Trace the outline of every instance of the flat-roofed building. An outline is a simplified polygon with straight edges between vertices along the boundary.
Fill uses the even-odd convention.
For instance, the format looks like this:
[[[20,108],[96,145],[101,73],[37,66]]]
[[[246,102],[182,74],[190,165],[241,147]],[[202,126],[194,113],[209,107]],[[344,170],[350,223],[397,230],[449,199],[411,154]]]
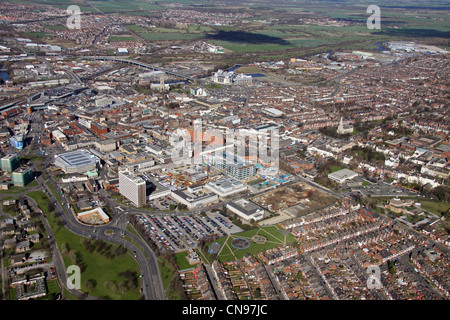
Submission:
[[[146,204],[146,181],[142,177],[136,176],[128,172],[123,171],[119,171],[119,192],[125,197],[132,202],[135,206],[140,207]]]
[[[172,198],[178,202],[184,204],[190,209],[194,209],[209,204],[213,202],[218,201],[218,195],[211,193],[204,193],[201,191],[195,192],[191,192],[187,189],[183,189],[185,190],[180,190],[172,191]]]
[[[12,181],[14,185],[14,186],[18,186],[23,187],[25,186],[32,181],[33,181],[33,172],[31,168],[30,167],[22,166],[13,171],[11,177],[12,175]]]
[[[205,184],[205,188],[214,193],[218,195],[222,199],[229,196],[234,195],[238,193],[243,192],[247,190],[247,186],[243,183],[233,178],[229,177],[223,177]]]
[[[41,274],[32,278],[31,278],[24,283],[21,283],[15,286],[16,292],[16,300],[25,300],[34,299],[45,296],[47,293],[47,288],[44,274]]]
[[[66,173],[86,173],[84,172],[95,170],[98,160],[93,154],[85,150],[78,150],[76,151],[69,152],[59,155],[55,155],[55,165],[59,167]]]
[[[150,171],[149,170],[155,165],[155,161],[151,159],[147,159],[145,158],[144,160],[131,162],[123,166],[126,171],[132,172],[136,170],[140,172]],[[128,156],[127,159],[129,158]]]
[[[108,140],[99,140],[94,143],[94,146],[101,152],[109,152],[113,151],[117,149],[117,143],[115,140],[111,139],[106,139]]]
[[[18,168],[20,165],[20,158],[18,154],[8,154],[1,158],[1,169],[5,171],[11,172]]]
[[[146,196],[149,201],[159,198],[167,196],[171,194],[171,190],[160,183],[154,179],[143,173],[142,176],[146,183]]]
[[[264,213],[265,213],[264,209],[260,207],[254,203],[249,201],[245,199],[239,199],[231,202],[227,204],[227,209],[228,209],[242,218],[248,221],[252,220],[252,219],[256,221],[260,220],[264,217]]]
[[[347,180],[351,180],[357,177],[358,175],[359,174],[355,172],[348,169],[341,169],[343,170],[336,171],[332,173],[328,174],[328,178],[339,183],[342,183],[346,181]]]
[[[232,155],[228,155],[228,156],[224,154],[223,156],[218,156],[211,158],[210,162],[213,166],[221,170],[226,174],[238,180],[242,180],[246,179],[255,175],[257,170],[255,165],[246,162],[242,160],[239,160],[236,156]]]
[[[67,142],[67,137],[64,133],[59,130],[55,130],[51,132],[54,139],[58,141],[60,143]]]
[[[262,110],[263,113],[270,116],[270,117],[277,118],[282,117],[285,113],[275,108],[266,108]]]
[[[162,155],[162,153],[163,153],[161,148],[155,145],[147,145],[146,144],[145,149],[155,155]]]

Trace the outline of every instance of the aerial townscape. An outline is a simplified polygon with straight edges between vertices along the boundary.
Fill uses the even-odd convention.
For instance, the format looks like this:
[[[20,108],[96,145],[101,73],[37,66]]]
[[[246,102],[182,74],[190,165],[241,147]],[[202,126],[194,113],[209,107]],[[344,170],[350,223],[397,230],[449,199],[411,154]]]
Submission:
[[[450,300],[450,55],[450,8],[447,1],[261,0],[80,0],[3,0],[0,9],[0,296],[2,300],[224,300],[257,301],[282,300]],[[232,312],[228,309],[188,310],[192,312]]]

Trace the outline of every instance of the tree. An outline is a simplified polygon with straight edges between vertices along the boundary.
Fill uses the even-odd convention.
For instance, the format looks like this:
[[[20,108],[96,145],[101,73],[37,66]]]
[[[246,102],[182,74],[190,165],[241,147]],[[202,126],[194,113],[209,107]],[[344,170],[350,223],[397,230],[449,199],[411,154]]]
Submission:
[[[89,290],[93,290],[97,285],[97,281],[94,279],[89,279],[85,281],[85,287]]]
[[[116,247],[114,250],[115,255],[120,256],[126,253],[127,251],[124,247],[120,245],[121,246]]]
[[[70,251],[70,245],[66,243],[62,243],[61,246],[60,251],[61,249],[61,254],[65,255],[66,254]]]
[[[450,193],[446,187],[444,186],[439,186],[435,188],[434,188],[432,193],[441,201],[450,201]]]
[[[118,289],[122,294],[126,292],[127,291],[128,291],[127,283],[124,281],[119,281],[118,286],[117,284]]]
[[[262,297],[261,290],[259,287],[257,287],[254,292],[254,297],[258,299]]]
[[[389,272],[391,275],[395,275],[396,272],[395,267],[395,261],[388,261]]]
[[[108,280],[104,282],[104,288],[113,293],[116,293],[117,289],[117,288],[116,284],[112,281],[110,280]]]
[[[118,283],[119,290],[123,291],[124,287],[127,290],[135,290],[138,286],[138,278],[136,272],[131,270],[125,270],[127,271],[123,271],[118,274],[119,276],[125,278],[125,280]]]

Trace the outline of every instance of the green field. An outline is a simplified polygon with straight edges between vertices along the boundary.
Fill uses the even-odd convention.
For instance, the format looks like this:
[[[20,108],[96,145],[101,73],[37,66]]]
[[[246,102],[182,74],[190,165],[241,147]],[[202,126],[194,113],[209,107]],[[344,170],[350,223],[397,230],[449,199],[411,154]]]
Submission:
[[[156,10],[160,10],[163,8],[156,4],[143,1],[86,1],[90,4],[96,8],[106,13],[109,12],[114,12],[125,13],[128,11]]]
[[[242,258],[245,253],[256,254],[265,250],[276,247],[281,246],[285,244],[295,242],[294,238],[290,233],[286,236],[281,233],[280,230],[285,230],[277,226],[267,226],[265,227],[260,227],[225,237],[219,238],[216,242],[220,244],[220,248],[216,258],[220,261],[224,262]],[[243,238],[250,241],[250,247],[246,249],[239,249],[235,248],[231,245],[231,241],[236,238]],[[266,242],[262,244],[257,244],[251,240],[254,235],[260,235],[266,237]],[[207,257],[208,261],[212,261],[213,256],[208,252]],[[210,243],[208,247],[212,244]]]
[[[139,33],[140,36],[146,40],[153,41],[160,41],[181,40],[188,40],[201,38],[201,34],[196,34],[176,33],[163,32],[159,33],[155,32],[142,32],[144,33]]]
[[[150,30],[148,29],[138,25],[125,25],[126,29],[131,30],[129,31],[142,32],[147,32]]]
[[[420,200],[423,209],[439,216],[441,216],[443,212],[445,212],[450,209],[450,203],[441,201],[425,200]]]
[[[75,263],[74,256],[78,255],[86,268],[81,274],[81,291],[90,293],[89,295],[115,300],[137,300],[140,296],[138,289],[126,290],[124,285],[125,279],[123,276],[119,276],[119,273],[126,271],[133,271],[139,274],[139,270],[133,258],[128,254],[120,255],[112,258],[108,258],[97,251],[91,253],[87,251],[84,242],[85,238],[76,235],[72,233],[63,226],[58,224],[59,217],[55,217],[53,213],[49,213],[46,209],[47,204],[49,200],[43,191],[35,191],[27,194],[32,197],[39,205],[46,214],[46,217],[52,229],[59,250],[65,247],[68,252],[62,252],[64,263],[66,267]],[[87,289],[87,280],[95,280],[96,284],[94,288]],[[141,286],[138,284],[137,289]]]
[[[24,34],[28,35],[27,36],[39,38],[49,37],[53,37],[53,35],[49,33],[43,32],[28,32]]]
[[[112,36],[107,40],[110,42],[114,42],[131,41],[136,41],[136,38],[131,36]]]
[[[274,1],[262,0],[256,2],[238,1],[229,4],[224,0],[215,1],[205,0],[181,0],[141,1],[91,0],[81,3],[74,3],[69,0],[9,0],[7,1],[53,6],[64,9],[71,4],[78,4],[83,12],[101,11],[107,15],[151,16],[156,18],[156,28],[149,28],[127,23],[126,28],[148,41],[176,41],[183,40],[190,41],[201,39],[218,44],[240,56],[244,56],[251,52],[259,53],[258,58],[263,59],[290,57],[294,54],[308,55],[337,50],[377,50],[375,43],[391,40],[409,40],[431,44],[446,48],[450,48],[450,19],[445,1],[431,0],[426,5],[420,1],[410,1],[406,2],[381,0],[376,4],[381,8],[381,29],[368,29],[366,23],[371,14],[366,12],[369,3],[346,0],[339,1],[323,0],[319,2],[300,2],[293,0],[278,0]],[[207,25],[194,21],[190,23],[181,18],[179,23],[170,21],[168,24],[161,16],[162,11],[174,9],[168,5],[176,3],[183,9],[201,11],[206,10],[211,14],[224,12],[249,13],[249,17],[242,18],[228,25]],[[328,18],[346,20],[345,26],[337,26],[323,22]],[[28,33],[30,37],[41,38],[52,34],[45,32]],[[135,39],[122,39],[118,36],[112,36],[109,41],[132,41]],[[62,29],[62,26],[48,26],[49,31]],[[321,19],[319,23],[311,21],[302,22],[302,19]],[[231,36],[223,38],[223,33],[232,33]],[[196,8],[184,5],[196,3]]]
[[[33,191],[27,193],[27,196],[33,199],[38,205],[41,209],[41,210],[45,212],[48,211],[48,208],[53,206],[52,205],[49,199],[46,194],[42,191]]]

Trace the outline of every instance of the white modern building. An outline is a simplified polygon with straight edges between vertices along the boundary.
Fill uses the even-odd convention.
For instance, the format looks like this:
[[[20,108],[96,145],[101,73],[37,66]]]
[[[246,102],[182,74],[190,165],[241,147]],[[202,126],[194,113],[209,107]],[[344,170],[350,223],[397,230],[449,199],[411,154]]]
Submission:
[[[226,205],[228,209],[242,218],[248,221],[252,220],[258,221],[264,218],[264,213],[265,213],[264,209],[253,203],[245,199],[238,199],[240,200],[232,201]]]
[[[233,82],[238,85],[240,85],[251,84],[253,81],[253,79],[251,75],[246,75],[241,73],[239,74],[238,74],[234,77]]]
[[[229,72],[219,69],[217,72],[213,73],[211,80],[216,83],[229,84],[231,84],[235,75],[235,73],[233,72]]]
[[[216,83],[227,84],[233,84],[233,83],[238,85],[251,84],[253,80],[253,76],[240,73],[238,74],[232,71],[225,71],[220,69],[212,75],[211,80]]]
[[[282,117],[285,113],[275,108],[266,108],[261,111],[264,113],[272,117],[277,118]]]
[[[348,169],[341,169],[343,170],[336,171],[332,173],[328,174],[328,178],[339,183],[342,183],[348,180],[351,180],[357,177],[358,175],[359,174],[355,172]]]
[[[243,183],[237,180],[230,177],[223,177],[205,184],[205,188],[211,192],[217,195],[222,199],[224,198],[247,190],[247,186]]]
[[[130,173],[122,171],[119,171],[119,191],[121,195],[122,195],[132,202],[136,207],[140,207],[146,204],[146,182],[142,177],[136,176]]]
[[[159,198],[167,196],[171,194],[171,190],[160,183],[153,178],[144,173],[142,173],[142,177],[146,182],[146,196],[149,201]]]
[[[213,202],[217,202],[219,199],[217,195],[212,193],[204,193],[202,188],[192,189],[190,188],[188,189],[172,191],[171,195],[173,199],[180,203],[186,205],[190,209],[201,208],[199,207],[205,206]]]

